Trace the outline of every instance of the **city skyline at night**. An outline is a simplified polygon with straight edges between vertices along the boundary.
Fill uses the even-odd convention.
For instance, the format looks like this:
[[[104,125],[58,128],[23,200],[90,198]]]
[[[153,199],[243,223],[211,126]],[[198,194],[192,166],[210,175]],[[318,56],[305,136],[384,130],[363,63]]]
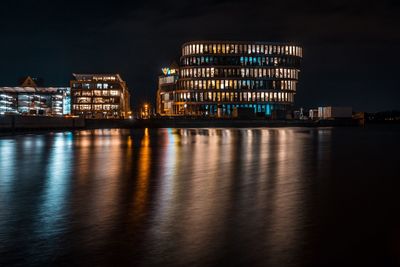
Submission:
[[[48,83],[60,86],[67,85],[72,73],[120,73],[135,92],[132,98],[134,106],[140,100],[155,101],[157,78],[162,67],[168,65],[174,59],[178,60],[181,44],[193,40],[226,40],[296,42],[304,46],[304,59],[302,63],[302,78],[299,85],[302,89],[297,95],[296,105],[310,107],[321,105],[353,106],[355,110],[374,111],[400,109],[398,99],[400,95],[395,77],[400,53],[398,47],[400,40],[397,28],[398,22],[396,15],[399,10],[398,2],[389,0],[366,4],[361,1],[326,1],[322,3],[291,1],[280,2],[252,1],[218,1],[208,0],[192,2],[178,1],[171,3],[154,1],[145,3],[111,3],[103,1],[21,1],[10,3],[0,11],[3,41],[0,45],[0,55],[5,63],[0,66],[0,86],[15,86],[20,76],[28,75],[44,77]]]
[[[211,267],[311,267],[400,266],[400,156],[400,91],[397,75],[400,58],[400,0],[383,0],[370,3],[360,0],[284,0],[111,1],[99,0],[4,0],[0,9],[0,188],[0,266],[98,266],[173,267],[180,266]]]

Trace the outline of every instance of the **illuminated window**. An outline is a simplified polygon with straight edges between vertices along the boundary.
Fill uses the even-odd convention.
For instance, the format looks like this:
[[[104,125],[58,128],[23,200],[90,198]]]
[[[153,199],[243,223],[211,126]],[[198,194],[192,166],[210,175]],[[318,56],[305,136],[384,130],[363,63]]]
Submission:
[[[94,105],[94,110],[102,110],[102,105]]]
[[[80,105],[80,110],[91,110],[91,105]]]
[[[91,98],[89,97],[78,97],[77,100],[78,103],[91,103]]]
[[[92,96],[92,92],[90,91],[82,91],[82,96]]]
[[[104,103],[104,99],[99,97],[95,97],[97,98],[94,98],[94,103]]]

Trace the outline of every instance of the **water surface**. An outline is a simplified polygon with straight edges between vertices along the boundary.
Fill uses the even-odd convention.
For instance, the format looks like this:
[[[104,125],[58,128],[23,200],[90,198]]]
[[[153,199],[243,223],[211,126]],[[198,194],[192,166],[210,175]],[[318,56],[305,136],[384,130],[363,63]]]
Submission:
[[[399,266],[400,244],[399,204],[400,182],[400,130],[394,127],[376,127],[372,128],[288,128],[266,129],[184,129],[98,130],[10,136],[0,138],[0,266],[82,265],[105,266],[352,266]]]

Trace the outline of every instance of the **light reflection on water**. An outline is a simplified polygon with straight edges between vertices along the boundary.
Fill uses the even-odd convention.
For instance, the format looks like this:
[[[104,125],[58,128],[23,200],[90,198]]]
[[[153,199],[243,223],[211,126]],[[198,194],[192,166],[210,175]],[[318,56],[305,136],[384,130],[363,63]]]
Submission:
[[[117,262],[122,264],[171,266],[180,265],[251,265],[290,266],[306,265],[313,259],[304,252],[318,245],[310,228],[315,222],[315,189],[320,181],[330,176],[332,151],[332,128],[319,129],[283,128],[278,129],[186,129],[96,130],[8,137],[0,138],[0,264],[34,264],[55,263],[108,265]]]

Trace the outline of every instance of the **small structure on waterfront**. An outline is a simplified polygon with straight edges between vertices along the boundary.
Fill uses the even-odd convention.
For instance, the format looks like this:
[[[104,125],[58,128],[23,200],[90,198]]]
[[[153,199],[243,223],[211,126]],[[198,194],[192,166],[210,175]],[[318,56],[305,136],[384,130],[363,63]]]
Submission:
[[[351,107],[338,107],[328,106],[326,107],[319,107],[318,110],[318,118],[321,119],[347,119],[352,118],[352,112],[353,112]]]
[[[140,108],[139,115],[138,113],[138,118],[143,119],[150,119],[153,115],[152,110],[152,106],[150,104],[146,103],[144,103]]]
[[[72,100],[72,114],[78,116],[85,118],[103,118],[107,119],[114,118],[127,118],[131,115],[130,102],[130,93],[125,81],[121,78],[119,74],[73,74],[74,80],[70,81]]]
[[[196,41],[183,44],[179,67],[178,65],[163,69],[163,74],[159,78],[157,97],[157,113],[162,116],[200,116],[229,118],[240,115],[243,109],[247,115],[249,109],[257,116],[276,118],[285,118],[293,107],[299,76],[301,59],[303,55],[302,47],[289,43],[251,42],[225,41]]]
[[[70,87],[45,87],[42,80],[28,76],[22,79],[20,86],[12,87],[0,87],[0,114],[30,115],[51,116],[60,116],[70,114],[71,111],[70,106]]]

